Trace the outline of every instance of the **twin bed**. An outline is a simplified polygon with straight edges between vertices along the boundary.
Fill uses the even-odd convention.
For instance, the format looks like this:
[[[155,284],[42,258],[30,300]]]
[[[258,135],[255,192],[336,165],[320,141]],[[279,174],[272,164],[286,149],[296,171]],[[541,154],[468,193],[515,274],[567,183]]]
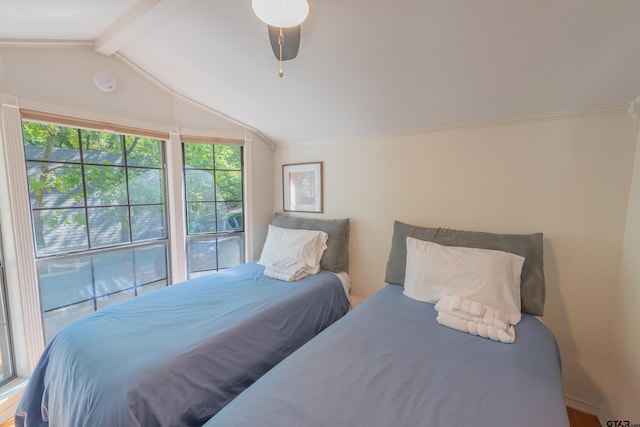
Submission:
[[[265,277],[263,265],[250,263],[216,275],[216,284],[202,277],[99,312],[68,327],[51,342],[36,369],[18,411],[17,422],[27,419],[25,425],[80,426],[255,426],[440,426],[461,425],[494,426],[569,426],[563,399],[560,358],[555,340],[549,329],[535,316],[543,314],[544,280],[542,261],[542,235],[502,235],[416,227],[396,222],[385,282],[390,283],[342,318],[349,304],[338,276],[325,270],[292,284]],[[513,344],[504,344],[438,325],[434,304],[408,297],[404,286],[407,267],[407,236],[444,245],[505,251],[524,257],[519,291],[523,311]],[[317,230],[318,222],[276,215],[273,225]],[[322,261],[345,262],[346,253],[327,250]],[[333,233],[333,242],[340,241],[344,250],[348,239],[348,222],[346,235]],[[344,263],[338,269],[346,272]]]
[[[200,426],[264,373],[348,311],[348,247],[349,220],[309,220],[276,215],[273,223],[283,228],[300,228],[320,230],[327,234],[326,247],[320,260],[321,271],[292,283],[264,276],[265,266],[253,262],[231,268],[212,275],[186,281],[98,311],[75,322],[58,333],[47,346],[32,375],[14,417],[18,426],[100,427],[135,426]],[[292,247],[285,241],[285,251]]]
[[[544,303],[544,280],[542,258],[542,235],[502,235],[418,227],[396,222],[386,274],[387,285],[271,370],[206,423],[205,427],[235,426],[292,427],[361,426],[366,427],[528,426],[568,427],[568,421],[563,395],[560,358],[554,335],[535,315],[541,315]],[[515,326],[515,343],[505,344],[439,325],[434,304],[407,297],[405,272],[411,270],[407,264],[407,237],[452,246],[504,251],[524,257],[519,281],[522,313],[520,322]],[[457,269],[455,265],[443,267]]]

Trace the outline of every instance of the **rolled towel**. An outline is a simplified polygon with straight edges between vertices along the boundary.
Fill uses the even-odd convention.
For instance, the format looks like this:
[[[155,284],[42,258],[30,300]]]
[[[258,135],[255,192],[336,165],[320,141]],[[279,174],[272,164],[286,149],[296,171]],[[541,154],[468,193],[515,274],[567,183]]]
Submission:
[[[451,299],[451,313],[463,313],[472,317],[473,318],[481,318],[484,314],[485,310],[485,306],[476,301],[460,297],[454,294]]]
[[[515,331],[512,325],[506,331],[497,328],[493,326],[464,319],[449,313],[443,312],[439,312],[436,319],[438,323],[444,326],[474,335],[479,336],[504,343],[513,343],[515,340]]]
[[[482,317],[482,323],[494,326],[499,329],[506,330],[510,326],[508,316],[504,313],[497,310],[492,307],[486,307],[486,311]]]
[[[445,312],[463,319],[493,326],[506,331],[510,325],[508,316],[494,308],[482,304],[476,301],[454,295],[445,294],[440,299],[436,305],[436,309],[440,312]]]
[[[470,322],[469,327],[477,326],[478,335],[484,337],[489,338],[495,341],[499,341],[503,343],[513,343],[515,340],[515,330],[513,326],[509,326],[506,330],[499,329],[493,326],[484,324],[482,323]]]
[[[485,306],[476,301],[470,301],[471,302],[467,305],[469,306],[467,309],[470,314],[474,317],[477,318],[481,318],[484,314],[486,310]],[[465,301],[469,302],[469,300]]]

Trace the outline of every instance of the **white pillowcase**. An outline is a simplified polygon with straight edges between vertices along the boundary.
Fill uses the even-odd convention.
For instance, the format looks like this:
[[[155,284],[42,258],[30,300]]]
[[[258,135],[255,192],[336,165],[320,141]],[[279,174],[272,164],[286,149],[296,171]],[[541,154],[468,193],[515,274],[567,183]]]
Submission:
[[[406,276],[404,286],[404,294],[410,298],[435,304],[445,294],[454,295],[472,300],[493,308],[507,315],[511,324],[516,324],[521,320],[520,278],[524,257],[503,251],[462,247],[446,246],[435,243],[407,237]]]
[[[309,270],[309,274],[316,274],[320,269],[320,261],[324,252],[327,247],[326,242],[328,237],[327,233],[321,231],[283,228],[271,225],[269,225],[267,237],[258,264],[269,265],[281,259],[290,259],[304,262]]]

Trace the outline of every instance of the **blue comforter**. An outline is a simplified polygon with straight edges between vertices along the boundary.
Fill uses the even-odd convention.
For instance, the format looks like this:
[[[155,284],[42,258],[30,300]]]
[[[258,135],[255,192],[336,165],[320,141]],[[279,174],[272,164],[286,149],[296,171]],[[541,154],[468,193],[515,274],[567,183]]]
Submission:
[[[437,323],[434,305],[405,298],[400,286],[388,285],[290,356],[246,390],[207,423],[205,427],[328,427],[410,427],[493,426],[569,427],[563,395],[559,354],[553,334],[542,322],[526,314],[517,326],[515,344],[504,344],[450,329]]]
[[[16,425],[73,427],[126,426],[193,426],[202,424],[269,369],[348,311],[348,302],[340,281],[334,274],[324,271],[292,283],[270,279],[263,275],[264,267],[253,262],[211,276],[190,280],[98,311],[66,327],[48,345],[35,369],[17,409]]]

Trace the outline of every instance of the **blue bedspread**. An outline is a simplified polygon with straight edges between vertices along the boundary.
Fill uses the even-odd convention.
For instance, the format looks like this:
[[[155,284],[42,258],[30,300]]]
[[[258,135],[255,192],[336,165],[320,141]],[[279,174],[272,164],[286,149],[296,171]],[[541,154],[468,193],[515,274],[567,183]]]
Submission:
[[[555,340],[549,329],[537,319],[525,314],[516,329],[516,343],[504,344],[450,329],[436,323],[434,305],[412,300],[404,296],[400,286],[388,285],[286,359],[255,383],[208,422],[205,427],[301,427],[355,427],[415,427],[420,426],[439,427],[464,426],[497,427],[505,426],[568,427],[568,423],[562,388],[560,358]]]
[[[348,302],[340,281],[334,274],[324,271],[292,283],[270,279],[263,275],[264,267],[252,262],[209,276],[191,280],[100,310],[70,325],[53,338],[38,363],[18,407],[16,421],[18,426],[26,420],[25,426],[95,427],[138,426],[194,426],[202,424],[269,369],[348,311]]]

